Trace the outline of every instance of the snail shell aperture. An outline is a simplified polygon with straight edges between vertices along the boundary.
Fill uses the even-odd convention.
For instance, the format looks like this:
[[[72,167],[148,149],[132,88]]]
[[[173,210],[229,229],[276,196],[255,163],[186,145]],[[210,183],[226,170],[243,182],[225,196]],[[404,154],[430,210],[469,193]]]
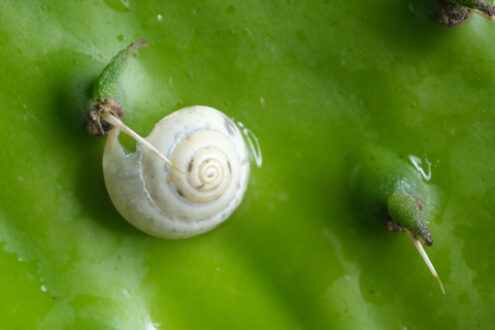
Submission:
[[[201,234],[214,228],[228,218],[241,202],[247,186],[250,169],[248,151],[241,133],[233,121],[221,112],[207,106],[193,106],[176,111],[160,120],[146,139],[173,163],[182,173],[173,169],[138,143],[136,153],[126,154],[118,139],[120,131],[117,127],[109,132],[103,158],[103,168],[106,187],[113,203],[121,215],[131,224],[150,235],[166,238],[185,238]]]

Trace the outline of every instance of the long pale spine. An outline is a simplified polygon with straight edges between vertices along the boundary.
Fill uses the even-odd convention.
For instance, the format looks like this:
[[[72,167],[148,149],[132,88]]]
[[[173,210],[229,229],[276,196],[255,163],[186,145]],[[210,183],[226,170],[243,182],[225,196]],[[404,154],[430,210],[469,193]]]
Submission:
[[[445,290],[443,284],[436,271],[432,263],[422,245],[420,242],[412,232],[406,229],[407,233],[423,260],[433,276],[437,281],[443,294],[445,294]]]

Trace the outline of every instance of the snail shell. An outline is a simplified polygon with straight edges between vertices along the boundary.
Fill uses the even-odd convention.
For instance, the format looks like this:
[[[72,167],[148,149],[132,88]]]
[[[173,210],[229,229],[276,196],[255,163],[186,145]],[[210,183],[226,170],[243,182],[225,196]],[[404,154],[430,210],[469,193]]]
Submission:
[[[171,168],[146,149],[138,144],[136,152],[132,154],[126,154],[118,139],[120,131],[116,129],[111,130],[108,135],[103,158],[103,169],[106,186],[113,204],[122,216],[131,224],[150,235],[166,238],[185,238],[201,234],[214,228],[228,218],[241,202],[247,186],[250,169],[247,149],[241,133],[235,124],[220,111],[204,106],[193,106],[176,111],[160,120],[146,139],[175,164],[184,174]]]

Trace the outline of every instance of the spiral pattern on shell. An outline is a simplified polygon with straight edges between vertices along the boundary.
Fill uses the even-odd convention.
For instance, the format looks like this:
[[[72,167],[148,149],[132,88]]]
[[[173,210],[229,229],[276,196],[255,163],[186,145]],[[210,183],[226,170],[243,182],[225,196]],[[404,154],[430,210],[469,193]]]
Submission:
[[[150,152],[139,146],[134,154],[126,155],[118,141],[118,131],[114,130],[109,134],[104,155],[104,168],[105,182],[111,198],[118,211],[133,225],[154,236],[170,238],[184,238],[200,234],[213,228],[228,218],[240,203],[246,190],[249,173],[248,151],[241,134],[236,125],[229,118],[219,111],[205,106],[194,106],[177,111],[159,121],[146,139],[175,164],[183,173],[172,169]]]

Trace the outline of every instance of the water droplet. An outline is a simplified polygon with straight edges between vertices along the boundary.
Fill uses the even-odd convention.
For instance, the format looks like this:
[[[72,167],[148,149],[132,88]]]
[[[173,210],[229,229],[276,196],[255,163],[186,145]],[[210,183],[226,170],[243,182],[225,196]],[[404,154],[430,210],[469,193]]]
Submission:
[[[45,285],[41,285],[41,290],[42,292],[46,292],[47,290],[46,286]]]
[[[158,22],[162,22],[163,20],[163,16],[160,14],[158,14],[156,18]]]
[[[431,172],[431,167],[432,163],[427,160],[429,159],[425,158],[425,162],[427,165],[427,172],[425,172],[425,171],[422,167],[423,162],[422,159],[414,155],[409,155],[409,159],[413,165],[419,172],[426,181],[430,181],[432,173]]]
[[[243,122],[238,121],[237,124],[242,132],[244,137],[246,140],[250,154],[254,159],[257,166],[259,169],[262,165],[262,153],[258,138],[256,136],[251,130],[244,126]]]

